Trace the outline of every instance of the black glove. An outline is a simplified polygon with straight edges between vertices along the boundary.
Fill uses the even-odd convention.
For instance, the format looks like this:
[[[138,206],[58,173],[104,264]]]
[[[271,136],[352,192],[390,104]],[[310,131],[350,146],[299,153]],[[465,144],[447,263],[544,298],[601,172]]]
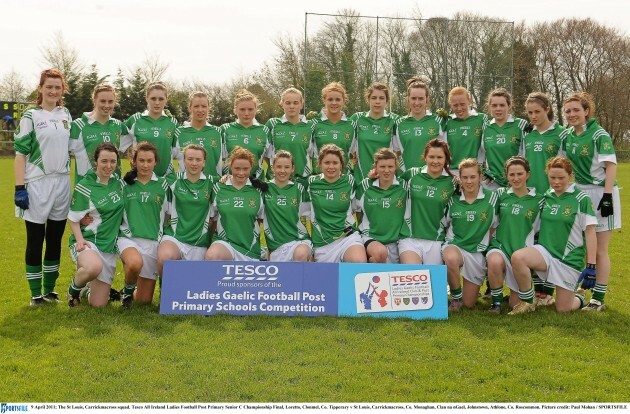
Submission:
[[[603,193],[603,195],[601,199],[597,208],[598,211],[600,211],[602,217],[606,217],[610,216],[614,214],[613,208],[612,193]]]
[[[24,185],[15,186],[14,202],[16,206],[26,211],[29,207],[29,196],[27,191]]]

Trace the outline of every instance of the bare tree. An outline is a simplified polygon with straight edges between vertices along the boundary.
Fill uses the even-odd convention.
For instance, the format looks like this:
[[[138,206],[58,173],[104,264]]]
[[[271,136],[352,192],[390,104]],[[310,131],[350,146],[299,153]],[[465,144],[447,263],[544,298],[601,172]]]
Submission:
[[[25,101],[29,93],[27,88],[24,83],[24,78],[13,69],[4,75],[0,81],[0,98],[4,100],[15,102],[21,102]]]
[[[140,73],[144,80],[147,84],[151,82],[163,80],[165,74],[170,66],[170,62],[164,62],[158,54],[154,52],[155,53],[149,54],[145,54],[145,58],[137,67]]]
[[[66,77],[80,74],[84,71],[85,65],[80,61],[78,51],[69,45],[67,43],[61,31],[56,31],[50,42],[46,45],[40,48],[43,56],[43,62],[46,67],[55,68],[63,72]]]

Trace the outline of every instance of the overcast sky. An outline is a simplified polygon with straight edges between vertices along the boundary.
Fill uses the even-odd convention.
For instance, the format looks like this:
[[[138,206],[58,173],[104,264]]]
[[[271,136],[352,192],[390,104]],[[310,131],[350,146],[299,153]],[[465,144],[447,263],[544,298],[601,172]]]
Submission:
[[[553,20],[565,17],[591,18],[625,32],[630,18],[630,0],[473,0],[468,2],[444,0],[367,0],[355,1],[341,0],[291,1],[233,0],[229,1],[175,0],[166,1],[154,0],[45,0],[1,0],[0,32],[4,41],[0,63],[0,77],[13,68],[22,73],[26,81],[34,84],[44,66],[41,50],[57,31],[61,31],[70,46],[78,50],[83,63],[97,65],[102,74],[115,74],[117,68],[128,69],[140,63],[147,55],[158,54],[163,61],[170,63],[166,79],[193,79],[213,83],[222,83],[257,70],[277,52],[272,40],[281,36],[304,37],[305,13],[335,13],[342,8],[353,8],[365,16],[411,17],[413,10],[420,10],[424,18],[453,16],[457,11],[470,11],[502,20],[528,23]],[[309,15],[308,26],[313,29],[322,22],[321,17]]]

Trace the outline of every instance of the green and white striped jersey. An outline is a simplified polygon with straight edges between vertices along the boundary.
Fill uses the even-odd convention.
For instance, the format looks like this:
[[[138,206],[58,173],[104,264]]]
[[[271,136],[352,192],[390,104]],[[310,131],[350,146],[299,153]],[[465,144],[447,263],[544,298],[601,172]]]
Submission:
[[[208,123],[199,130],[191,126],[190,122],[186,121],[183,125],[178,127],[175,132],[175,157],[178,161],[178,168],[180,173],[185,171],[183,150],[187,145],[194,144],[202,146],[206,151],[206,162],[203,171],[205,175],[213,176],[216,180],[223,175],[223,158],[225,151],[225,147],[220,128],[214,126]]]
[[[116,253],[116,243],[124,211],[124,206],[122,196],[122,188],[123,182],[114,175],[110,177],[107,185],[98,182],[97,174],[90,169],[83,179],[75,185],[73,196],[68,217],[72,222],[79,222],[87,213],[94,220],[86,226],[81,225],[81,232],[85,240],[95,245],[99,251],[106,253]],[[77,241],[73,233],[68,241],[72,247]]]
[[[350,149],[356,134],[354,122],[347,119],[345,114],[342,114],[341,120],[336,123],[331,122],[323,112],[319,117],[312,119],[312,140],[311,155],[313,159],[313,174],[316,175],[322,172],[317,163],[319,153],[322,147],[327,144],[335,144],[344,151],[345,163],[347,167],[348,173],[352,173],[352,169],[350,165]]]
[[[218,240],[226,242],[240,253],[249,257],[253,260],[260,260],[259,225],[257,219],[263,219],[264,209],[261,192],[249,183],[240,189],[236,189],[229,178],[225,184],[217,183],[214,187],[215,194],[211,212],[217,223],[216,235]]]
[[[487,251],[490,241],[490,231],[492,227],[496,227],[496,216],[495,212],[497,199],[497,194],[481,187],[478,192],[476,200],[471,204],[466,201],[463,192],[461,195],[455,194],[450,199],[444,225],[448,227],[444,245],[455,245],[462,249],[471,253],[483,253]]]
[[[459,164],[463,159],[470,158],[477,159],[481,164],[485,159],[485,155],[481,146],[481,141],[482,135],[487,123],[487,116],[484,114],[480,114],[471,109],[469,118],[463,119],[459,119],[453,114],[447,121],[446,127],[448,144],[451,152],[451,169],[457,169]]]
[[[28,110],[24,113],[14,135],[14,146],[16,153],[26,157],[26,166],[24,179],[25,183],[30,183],[47,175],[56,174],[69,174],[70,167],[69,148],[69,139],[72,119],[68,110],[64,107],[55,107],[51,112],[39,107]]]
[[[536,188],[530,188],[526,195],[519,197],[513,192],[512,188],[499,188],[496,192],[498,198],[497,205],[497,221],[498,225],[493,239],[490,244],[490,248],[500,249],[509,259],[515,251],[525,247],[533,246],[535,233],[538,232],[540,224],[540,213],[544,203],[544,195],[536,192]]]
[[[263,226],[267,245],[270,251],[274,251],[282,245],[286,243],[298,240],[302,240],[310,238],[304,225],[299,218],[305,216],[309,211],[308,203],[304,203],[305,191],[303,186],[297,182],[289,181],[285,187],[281,188],[276,184],[275,180],[271,180],[267,191],[263,192],[264,212]]]
[[[538,243],[546,248],[552,256],[573,269],[580,271],[585,267],[586,245],[584,231],[588,225],[597,225],[597,222],[590,197],[578,189],[575,184],[571,184],[567,190],[558,197],[551,187],[545,194],[544,204],[541,215],[541,222]]]
[[[163,113],[160,118],[154,119],[149,116],[149,112],[146,110],[142,113],[137,113],[131,116],[125,123],[129,131],[133,138],[134,145],[140,142],[149,142],[153,144],[158,148],[159,160],[154,170],[157,175],[161,177],[174,173],[174,169],[172,161],[175,144],[175,133],[178,123],[176,119]]]
[[[201,174],[200,178],[194,183],[188,180],[186,172],[177,174],[174,182],[170,184],[172,199],[169,211],[170,221],[164,230],[164,234],[172,236],[180,242],[199,247],[208,247],[210,243],[209,222],[211,216],[210,207],[213,194],[213,187],[214,181],[212,177]]]
[[[363,212],[362,220],[359,226],[359,230],[364,239],[373,239],[383,244],[395,243],[402,238],[409,237],[408,229],[405,223],[405,213],[407,202],[407,191],[403,184],[396,179],[388,189],[382,189],[378,179],[365,178],[361,183],[362,191],[362,195],[358,203],[358,209]]]
[[[118,120],[110,117],[103,125],[93,118],[91,112],[84,112],[80,118],[76,119],[72,122],[70,133],[70,151],[74,153],[75,159],[75,181],[79,181],[85,175],[87,171],[95,167],[94,154],[96,149],[101,143],[110,142],[114,144],[120,151],[125,152],[132,144],[132,138],[125,124]],[[120,159],[116,171],[117,176],[121,176]]]
[[[524,137],[522,144],[524,157],[529,161],[530,167],[530,177],[527,182],[528,187],[534,187],[538,193],[543,194],[549,189],[549,182],[548,177],[545,171],[548,160],[558,155],[564,155],[564,149],[565,141],[568,131],[555,121],[547,130],[541,132],[535,129]]]
[[[285,150],[292,153],[295,167],[295,176],[306,178],[310,176],[312,172],[310,156],[312,152],[311,146],[312,142],[311,138],[313,123],[309,121],[302,115],[300,121],[294,125],[287,121],[286,116],[280,118],[273,118],[269,119],[266,125],[269,130],[270,144],[268,155],[272,164],[276,152],[280,150]]]
[[[432,139],[436,138],[440,138],[446,141],[447,139],[445,128],[446,120],[440,116],[427,111],[425,116],[418,120],[409,115],[399,118],[396,122],[396,133],[393,139],[392,146],[393,151],[401,151],[401,157],[400,168],[403,172],[411,168],[424,166],[426,163],[423,157],[426,144]]]
[[[584,127],[584,131],[579,135],[575,134],[574,128],[569,128],[566,140],[566,153],[568,158],[571,162],[574,170],[575,180],[578,184],[591,184],[598,185],[603,187],[605,183],[606,171],[605,162],[617,163],[616,156],[612,140],[608,133],[597,123],[595,118],[589,120]]]
[[[357,157],[357,163],[354,171],[355,181],[360,183],[367,175],[373,167],[375,152],[382,148],[391,148],[393,136],[396,134],[396,123],[398,115],[386,112],[384,116],[378,119],[374,119],[369,116],[369,112],[357,112],[350,119],[355,122],[356,130],[356,135],[351,148],[351,153],[356,153]]]
[[[508,182],[504,172],[504,167],[505,163],[510,157],[518,155],[521,149],[521,142],[526,134],[524,131],[528,124],[525,120],[510,115],[504,126],[499,126],[493,118],[483,131],[482,142],[482,148],[485,154],[485,163],[484,174],[501,187],[507,186]]]
[[[159,241],[164,231],[164,227],[165,217],[169,210],[169,203],[171,199],[171,192],[168,183],[165,179],[153,174],[152,178],[145,184],[136,179],[134,184],[130,185],[123,181],[123,189],[124,211],[123,219],[120,229],[119,236],[130,238],[140,238]]]
[[[254,155],[255,163],[250,174],[260,178],[263,172],[263,157],[267,155],[269,150],[270,145],[268,137],[269,131],[267,127],[260,124],[254,118],[254,123],[249,127],[244,127],[237,121],[229,123],[223,124],[220,128],[222,132],[226,151],[224,154],[224,158],[228,157],[236,146],[242,147],[250,151]],[[229,173],[229,165],[224,165],[223,173]]]

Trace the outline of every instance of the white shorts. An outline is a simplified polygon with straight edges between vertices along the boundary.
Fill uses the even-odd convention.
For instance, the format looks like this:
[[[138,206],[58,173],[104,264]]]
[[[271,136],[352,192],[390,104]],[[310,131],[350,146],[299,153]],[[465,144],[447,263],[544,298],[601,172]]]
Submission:
[[[536,271],[537,275],[543,280],[570,291],[576,291],[578,280],[581,272],[570,267],[552,256],[544,246],[537,244],[533,246],[542,256],[547,266],[546,271]]]
[[[45,176],[35,181],[25,184],[29,197],[29,209],[23,210],[16,206],[15,211],[15,216],[34,223],[45,224],[48,219],[58,221],[67,220],[71,197],[70,175],[51,175]]]
[[[399,250],[400,254],[410,251],[419,255],[422,260],[423,264],[434,265],[442,265],[444,264],[441,251],[442,242],[413,238],[406,238],[399,241]]]
[[[461,253],[463,260],[463,265],[461,268],[461,273],[464,278],[475,285],[481,286],[485,280],[486,270],[486,259],[482,253],[473,253],[466,251],[455,245],[451,244],[447,244],[442,246],[442,252],[446,248],[450,246],[457,248]]]
[[[386,263],[393,264],[400,264],[399,251],[399,247],[397,241],[392,243],[386,244],[380,243],[388,250],[388,255]],[[378,243],[378,241],[374,239],[366,238],[362,236],[363,245],[366,247],[366,254],[367,252],[367,248],[366,243],[371,240]]]
[[[292,262],[294,253],[298,246],[303,245],[308,246],[311,251],[312,256],[312,242],[309,240],[294,240],[296,241],[289,242],[282,245],[272,252],[270,254],[270,261],[279,262]]]
[[[193,246],[179,241],[175,238],[169,235],[164,235],[160,242],[169,241],[175,244],[178,248],[180,252],[182,260],[197,261],[204,260],[207,249],[206,247]]]
[[[487,252],[486,257],[487,258],[492,254],[499,254],[503,258],[505,265],[504,282],[506,286],[514,292],[518,292],[518,285],[515,278],[512,267],[511,262],[507,257],[504,252],[499,249],[492,249]]]
[[[220,240],[218,240],[213,242],[211,246],[215,244],[219,244],[225,247],[229,251],[232,256],[232,260],[235,261],[258,261],[258,259],[249,257],[249,256],[243,254],[237,250],[227,242]]]
[[[72,258],[73,262],[76,264],[80,255],[85,252],[89,250],[95,251],[99,256],[101,260],[102,264],[102,270],[96,279],[111,286],[113,282],[115,272],[117,263],[116,262],[116,254],[112,253],[105,253],[100,251],[93,243],[89,242],[91,245],[80,252],[76,252],[76,244],[70,245],[70,251]]]
[[[121,256],[124,250],[128,248],[135,248],[141,256],[143,261],[143,265],[139,275],[145,279],[158,280],[157,261],[157,252],[159,244],[158,241],[140,238],[135,238],[119,237],[117,243],[118,250]]]
[[[604,188],[602,186],[592,185],[582,185],[578,184],[577,187],[588,195],[591,199],[594,211],[596,214],[597,222],[596,231],[599,232],[608,231],[621,228],[621,214],[620,195],[618,186],[614,186],[612,194],[613,204],[613,215],[608,217],[602,217],[601,212],[597,210],[597,208],[604,192]]]
[[[359,232],[355,232],[350,235],[339,239],[327,245],[320,247],[315,247],[314,252],[315,262],[334,263],[338,263],[343,261],[343,256],[348,249],[354,245],[358,245],[364,247]]]

